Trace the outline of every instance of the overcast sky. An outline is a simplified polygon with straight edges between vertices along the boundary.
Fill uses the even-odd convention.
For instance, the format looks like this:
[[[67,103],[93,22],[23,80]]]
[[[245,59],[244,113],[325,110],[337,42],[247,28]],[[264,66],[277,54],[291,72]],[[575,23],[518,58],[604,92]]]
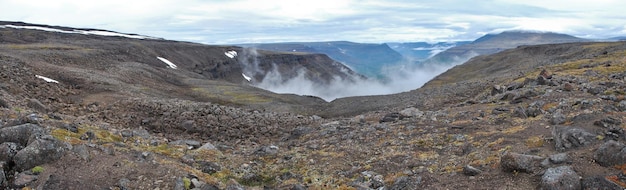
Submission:
[[[128,33],[134,33],[176,40],[190,41],[211,44],[299,41],[328,41],[341,40],[378,43],[385,42],[400,42],[473,40],[485,34],[509,30],[527,30],[559,32],[586,38],[606,38],[618,36],[626,36],[626,0],[485,0],[477,1],[455,0],[399,0],[393,1],[371,0],[364,1],[340,0],[193,0],[114,0],[96,1],[74,0],[0,0],[0,20],[11,21],[20,21],[43,24],[105,29]]]

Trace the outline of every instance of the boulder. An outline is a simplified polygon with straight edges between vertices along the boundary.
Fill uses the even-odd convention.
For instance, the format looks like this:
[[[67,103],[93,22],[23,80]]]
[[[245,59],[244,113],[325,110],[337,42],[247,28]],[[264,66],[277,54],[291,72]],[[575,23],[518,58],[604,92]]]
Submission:
[[[174,141],[167,144],[172,145],[183,145],[187,146],[191,149],[195,148],[199,148],[202,144],[198,141],[192,140],[176,140],[178,141]]]
[[[625,188],[617,184],[608,180],[605,176],[592,176],[594,177],[589,177],[582,179],[582,189],[591,190],[621,190]]]
[[[622,123],[621,120],[613,117],[608,117],[594,122],[594,125],[606,128],[619,128]]]
[[[566,116],[561,112],[564,112],[560,109],[557,109],[552,115],[551,120],[550,120],[552,125],[559,125],[565,123],[567,120]]]
[[[206,143],[197,149],[202,150],[217,150],[217,149],[212,143],[208,142]]]
[[[186,190],[183,178],[179,177],[175,180],[175,183],[173,189],[176,190]]]
[[[225,190],[245,190],[246,188],[238,183],[238,182],[233,179],[230,179],[228,182]]]
[[[62,124],[60,127],[74,133],[78,133],[78,125],[74,123],[70,123],[72,124]]]
[[[504,93],[506,91],[506,87],[504,86],[499,85],[495,85],[492,87],[491,94],[492,96],[497,94]]]
[[[553,75],[551,72],[544,69],[540,72],[539,77],[542,77],[546,79],[552,79],[552,75]]]
[[[567,91],[571,91],[575,90],[576,87],[572,84],[570,83],[566,83],[562,85],[562,90]]]
[[[48,109],[45,105],[38,100],[36,99],[29,99],[27,105],[28,107],[32,109],[40,112],[41,113],[46,113]]]
[[[543,112],[542,108],[545,103],[546,102],[540,101],[536,101],[532,103],[531,103],[526,110],[526,115],[529,117],[535,117],[540,115],[544,113]]]
[[[407,108],[398,113],[405,117],[422,117],[424,114],[425,113],[416,108],[413,107]]]
[[[26,123],[28,124],[24,124],[10,127],[5,127],[0,129],[0,143],[7,142],[12,142],[17,143],[22,146],[26,146],[36,138],[43,135],[46,131],[38,125],[34,124]]]
[[[263,146],[259,148],[254,152],[255,154],[263,156],[268,155],[274,155],[278,153],[279,149],[279,147],[272,145],[268,146]]]
[[[397,178],[389,189],[392,190],[414,190],[423,189],[423,188],[419,186],[422,184],[422,178],[421,176],[413,177],[402,176]]]
[[[203,173],[212,174],[213,174],[221,170],[221,168],[217,163],[205,161],[202,161],[198,162],[200,169]]]
[[[510,109],[503,107],[497,107],[493,109],[492,112],[493,115],[499,115],[505,113],[509,113],[510,111]]]
[[[34,167],[40,165],[54,161],[62,157],[67,149],[66,145],[60,141],[49,135],[45,135],[35,140],[23,149],[16,153],[13,159],[15,163],[15,167],[16,171],[23,171]]]
[[[399,120],[402,120],[405,116],[402,115],[402,114],[394,112],[395,113],[391,113],[387,114],[382,118],[381,118],[379,122],[382,123],[387,122],[391,122]]]
[[[512,172],[516,171],[530,173],[538,172],[541,168],[541,162],[546,158],[538,156],[513,153],[508,152],[501,157],[500,165],[503,171],[508,172]]]
[[[473,176],[480,174],[482,172],[481,170],[474,167],[470,165],[467,165],[463,167],[463,171],[462,172],[464,175]]]
[[[607,167],[624,164],[626,163],[626,145],[620,142],[610,140],[603,144],[596,150],[594,154],[594,158],[598,164],[602,166]]]
[[[616,107],[617,107],[618,110],[624,112],[626,111],[626,100],[623,100],[619,102]]]
[[[555,164],[571,163],[571,159],[569,157],[567,153],[560,153],[558,154],[550,155],[549,158],[550,163]]]
[[[4,100],[5,99],[0,98],[0,108],[10,108],[9,104]]]
[[[33,175],[23,172],[18,174],[14,177],[13,183],[13,187],[16,188],[22,188],[26,186],[32,182],[37,180],[38,178],[38,176],[37,175]]]
[[[0,162],[4,162],[7,163],[13,160],[13,158],[18,151],[23,148],[23,147],[16,143],[12,142],[5,142],[0,144]]]
[[[561,190],[565,189],[570,190],[577,190],[582,189],[580,177],[572,168],[571,166],[560,166],[555,168],[548,168],[542,177],[541,184],[540,183],[541,189],[548,190]]]
[[[6,176],[4,172],[4,169],[1,163],[0,166],[0,187],[3,187],[6,179]]]
[[[555,147],[557,151],[563,151],[574,148],[586,146],[592,143],[595,139],[595,135],[588,132],[581,128],[573,127],[558,126],[554,126],[552,132],[553,137],[555,142]]]
[[[524,119],[528,117],[527,112],[527,111],[522,107],[519,106],[514,109],[513,114],[512,116],[517,117]]]

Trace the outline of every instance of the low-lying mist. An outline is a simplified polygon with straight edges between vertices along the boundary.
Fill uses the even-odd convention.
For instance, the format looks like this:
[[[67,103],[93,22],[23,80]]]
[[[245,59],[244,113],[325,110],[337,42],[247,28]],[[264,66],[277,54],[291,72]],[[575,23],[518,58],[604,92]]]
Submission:
[[[382,79],[365,78],[357,75],[351,75],[352,77],[343,79],[337,76],[332,79],[328,84],[324,84],[310,80],[306,76],[307,69],[300,69],[297,76],[291,78],[287,78],[276,69],[265,71],[264,78],[260,81],[253,81],[252,85],[267,90],[277,93],[307,95],[319,97],[329,102],[339,98],[355,96],[382,95],[404,92],[419,88],[433,78],[454,66],[462,63],[476,55],[469,55],[466,57],[457,57],[453,63],[448,63],[442,64],[432,63],[424,64],[407,62],[395,64],[391,66],[384,67],[382,71],[383,75]],[[261,71],[257,61],[243,63],[245,73],[249,75],[254,75]],[[253,49],[246,51],[256,55],[256,51]]]

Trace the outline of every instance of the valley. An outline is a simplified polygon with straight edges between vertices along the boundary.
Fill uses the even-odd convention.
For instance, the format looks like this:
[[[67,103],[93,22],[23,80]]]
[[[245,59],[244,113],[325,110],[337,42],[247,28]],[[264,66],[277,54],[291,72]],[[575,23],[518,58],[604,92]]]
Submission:
[[[344,97],[329,101],[313,96],[275,93],[254,86],[262,81],[283,82],[301,76],[314,85],[324,86],[335,80],[356,81],[368,78],[328,55],[318,52],[251,49],[232,45],[209,45],[152,38],[139,38],[134,34],[99,35],[103,30],[37,25],[47,30],[27,29],[28,23],[0,22],[0,50],[0,187],[7,189],[326,189],[535,189],[626,189],[626,137],[624,119],[626,115],[626,42],[593,42],[576,39],[510,45],[497,51],[489,50],[447,70],[415,89],[387,95]],[[477,42],[458,45],[442,52],[456,52]],[[306,47],[291,44],[279,46],[289,49]],[[52,29],[66,31],[92,31],[88,33],[48,31]]]

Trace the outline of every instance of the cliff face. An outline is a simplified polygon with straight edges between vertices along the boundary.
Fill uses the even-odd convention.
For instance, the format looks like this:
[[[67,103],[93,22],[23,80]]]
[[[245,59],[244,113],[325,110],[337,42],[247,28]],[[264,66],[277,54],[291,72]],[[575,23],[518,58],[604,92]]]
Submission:
[[[379,77],[383,67],[395,64],[402,60],[402,55],[392,49],[386,44],[378,44],[356,43],[344,41],[332,41],[328,42],[299,42],[279,43],[257,44],[241,44],[245,47],[254,47],[260,49],[273,51],[288,52],[322,53],[327,55],[331,58],[347,65],[359,73],[369,77]]]

